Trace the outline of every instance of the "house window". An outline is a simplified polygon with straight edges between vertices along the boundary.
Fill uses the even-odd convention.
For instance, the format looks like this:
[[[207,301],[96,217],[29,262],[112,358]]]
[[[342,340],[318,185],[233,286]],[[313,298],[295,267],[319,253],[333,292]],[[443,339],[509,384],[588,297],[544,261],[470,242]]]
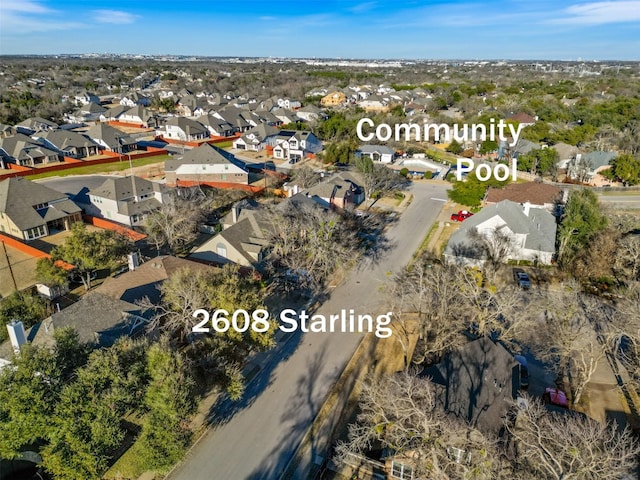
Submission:
[[[413,480],[413,468],[406,465],[396,461],[392,461],[391,474],[392,478],[402,479],[403,480]]]
[[[32,240],[46,235],[46,229],[44,225],[40,225],[42,226],[35,227],[24,232],[25,238],[28,240]]]
[[[216,252],[218,256],[225,258],[227,258],[227,252],[226,245],[222,243],[218,243],[216,247]]]
[[[33,208],[37,210],[46,208],[48,207],[48,203],[41,203],[33,206]]]

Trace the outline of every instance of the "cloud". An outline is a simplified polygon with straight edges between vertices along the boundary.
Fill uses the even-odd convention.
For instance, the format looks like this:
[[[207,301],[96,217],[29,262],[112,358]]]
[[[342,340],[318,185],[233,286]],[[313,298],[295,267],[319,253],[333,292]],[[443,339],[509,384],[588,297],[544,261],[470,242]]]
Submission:
[[[135,22],[138,16],[127,12],[122,11],[105,9],[95,10],[93,12],[94,20],[100,23],[117,24],[130,24]]]
[[[0,31],[3,36],[27,34],[39,32],[55,31],[73,29],[81,26],[76,22],[70,22],[66,20],[60,20],[57,17],[60,12],[49,8],[39,2],[30,0],[2,0],[0,3]]]
[[[613,23],[632,22],[636,22],[640,21],[640,1],[631,0],[629,1],[606,1],[578,4],[572,5],[563,10],[564,17],[553,19],[548,23],[583,25],[597,25]]]
[[[376,6],[376,2],[374,1],[369,1],[371,2],[367,2],[361,3],[347,9],[352,13],[363,13],[368,11],[372,9]]]

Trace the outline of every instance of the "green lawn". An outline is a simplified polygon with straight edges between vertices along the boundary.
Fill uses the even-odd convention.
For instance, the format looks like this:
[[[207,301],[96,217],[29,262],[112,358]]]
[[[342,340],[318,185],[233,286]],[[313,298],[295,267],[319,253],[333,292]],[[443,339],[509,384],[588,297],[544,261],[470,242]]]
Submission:
[[[56,176],[61,177],[71,175],[87,175],[101,173],[108,173],[125,170],[130,167],[128,159],[111,163],[73,167],[67,169],[39,174],[30,175],[25,178],[32,180]],[[145,166],[157,163],[161,163],[170,158],[168,155],[162,155],[132,160],[133,167]]]
[[[222,149],[231,147],[233,143],[232,139],[228,141],[226,141],[213,144],[215,146]]]

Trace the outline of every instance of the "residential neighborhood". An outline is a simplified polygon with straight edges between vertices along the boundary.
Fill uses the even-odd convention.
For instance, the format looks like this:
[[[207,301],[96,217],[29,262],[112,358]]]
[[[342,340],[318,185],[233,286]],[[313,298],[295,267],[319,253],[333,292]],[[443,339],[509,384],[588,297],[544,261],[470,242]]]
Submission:
[[[11,479],[314,479],[632,479],[640,472],[640,127],[640,68],[637,61],[377,59],[282,56],[235,56],[234,36],[222,27],[212,33],[216,51],[209,55],[191,54],[3,54],[0,63],[0,480]],[[309,5],[309,18],[271,13],[239,9],[251,34],[258,16],[268,45],[283,52],[281,33],[332,23]],[[96,9],[94,24],[114,27],[114,37],[146,20],[143,14]],[[363,118],[376,134],[367,142],[357,132]],[[352,8],[353,18],[379,6],[373,3]],[[426,136],[411,136],[413,125],[425,126]],[[462,161],[481,167],[461,174]],[[501,128],[501,137],[475,136]],[[51,1],[40,6],[58,19]],[[22,15],[22,7],[10,6],[11,16]],[[500,168],[515,174],[500,179]]]

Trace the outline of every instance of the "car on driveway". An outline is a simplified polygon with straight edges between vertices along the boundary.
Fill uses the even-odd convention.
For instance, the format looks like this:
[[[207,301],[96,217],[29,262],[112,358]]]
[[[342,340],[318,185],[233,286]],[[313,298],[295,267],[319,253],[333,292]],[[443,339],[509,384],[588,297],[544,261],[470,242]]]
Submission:
[[[531,288],[531,281],[527,273],[523,271],[518,269],[514,269],[513,273],[514,279],[519,287],[523,289],[527,289]]]
[[[465,210],[461,210],[456,213],[453,213],[450,217],[452,221],[461,222],[470,217],[474,214],[470,212]]]
[[[543,395],[543,401],[547,404],[549,404],[565,408],[568,408],[568,400],[566,394],[562,390],[551,387],[547,387]]]

